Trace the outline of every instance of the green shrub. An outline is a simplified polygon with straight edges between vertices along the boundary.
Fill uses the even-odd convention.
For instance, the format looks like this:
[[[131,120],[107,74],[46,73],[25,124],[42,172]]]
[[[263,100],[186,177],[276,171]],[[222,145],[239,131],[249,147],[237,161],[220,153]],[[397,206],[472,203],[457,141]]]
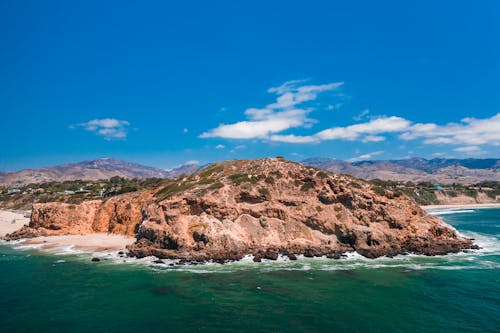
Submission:
[[[312,182],[308,182],[304,183],[301,187],[301,191],[306,192],[311,189],[314,188],[314,183]]]
[[[214,183],[209,186],[208,189],[213,190],[217,190],[225,186],[224,185],[222,182],[218,181]]]
[[[260,187],[258,190],[258,192],[262,195],[267,196],[271,193],[270,192],[267,188],[263,187]]]
[[[271,176],[269,176],[265,178],[265,182],[269,184],[273,185],[275,182],[274,178]]]
[[[273,171],[270,173],[276,177],[276,178],[280,179],[284,176],[283,175],[280,171],[276,170],[277,171]]]
[[[383,196],[387,193],[386,192],[382,187],[378,186],[374,186],[372,187],[373,193],[374,191],[377,195],[381,196]]]
[[[327,173],[323,171],[319,171],[316,175],[318,175],[316,176],[322,179],[324,179],[328,177],[328,174]]]

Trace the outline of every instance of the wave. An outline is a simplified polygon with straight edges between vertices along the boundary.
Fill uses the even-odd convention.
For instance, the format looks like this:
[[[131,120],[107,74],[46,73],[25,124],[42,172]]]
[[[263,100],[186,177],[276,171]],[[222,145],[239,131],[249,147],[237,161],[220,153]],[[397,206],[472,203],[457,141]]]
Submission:
[[[448,209],[446,210],[432,210],[428,211],[428,214],[437,216],[444,215],[458,214],[467,213],[473,213],[477,211],[470,209]]]
[[[89,262],[92,257],[97,257],[101,259],[101,265],[114,264],[123,264],[150,269],[163,273],[186,272],[197,274],[220,273],[228,273],[247,270],[256,270],[263,273],[275,271],[307,271],[311,270],[326,271],[337,271],[379,269],[397,269],[405,271],[410,271],[432,269],[443,270],[490,269],[500,269],[500,263],[498,259],[491,256],[500,256],[500,241],[496,236],[467,231],[460,232],[464,237],[473,238],[475,243],[479,245],[482,249],[431,257],[417,254],[399,255],[391,258],[387,257],[382,257],[374,259],[368,259],[355,252],[346,253],[342,259],[335,260],[324,257],[307,258],[302,255],[297,256],[297,260],[293,261],[286,256],[280,255],[276,261],[264,259],[259,263],[253,262],[253,255],[247,255],[238,261],[222,264],[213,262],[180,264],[180,259],[164,259],[160,261],[155,257],[147,257],[139,259],[125,256],[117,251],[110,251],[90,253],[76,250],[71,246],[52,247],[47,249],[43,248],[44,244],[22,244],[16,243],[10,244],[14,249],[26,251],[31,250],[47,252],[53,255],[63,255],[70,256],[79,261]]]

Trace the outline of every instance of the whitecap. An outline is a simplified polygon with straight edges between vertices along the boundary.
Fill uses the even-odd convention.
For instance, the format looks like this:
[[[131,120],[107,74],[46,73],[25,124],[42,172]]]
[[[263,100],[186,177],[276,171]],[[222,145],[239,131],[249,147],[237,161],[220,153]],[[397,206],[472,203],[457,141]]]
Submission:
[[[428,214],[437,216],[444,215],[458,214],[467,213],[474,213],[475,211],[476,210],[468,209],[449,209],[445,210],[431,210],[427,212]]]

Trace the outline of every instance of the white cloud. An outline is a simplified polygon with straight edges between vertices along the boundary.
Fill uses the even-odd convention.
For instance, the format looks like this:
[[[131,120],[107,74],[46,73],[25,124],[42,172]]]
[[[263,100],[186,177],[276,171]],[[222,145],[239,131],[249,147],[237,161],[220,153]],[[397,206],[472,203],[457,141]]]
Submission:
[[[184,135],[185,134],[189,132],[188,128],[184,128],[183,131]]]
[[[275,103],[268,105],[268,108],[279,109],[289,108],[305,102],[315,100],[320,92],[335,90],[343,84],[343,82],[332,83],[321,85],[305,85],[301,86],[297,85],[305,81],[289,81],[280,86],[268,89],[268,92],[278,95],[277,101]]]
[[[364,160],[368,160],[376,156],[378,156],[384,153],[384,151],[376,151],[370,153],[364,154],[354,158],[350,158],[352,159],[348,160],[352,162]]]
[[[200,138],[212,138],[217,137],[229,139],[268,139],[271,135],[285,131],[292,128],[305,127],[310,127],[316,120],[308,118],[308,114],[314,109],[310,108],[298,107],[301,104],[315,100],[319,93],[334,90],[341,86],[342,82],[333,83],[321,85],[300,85],[306,81],[289,81],[278,87],[271,88],[267,91],[277,95],[276,101],[263,108],[250,108],[245,111],[245,115],[249,119],[231,124],[221,124],[217,127],[201,134]]]
[[[333,104],[327,105],[326,109],[332,111],[330,110],[335,110],[340,109],[343,105],[343,103],[337,103]]]
[[[239,145],[235,146],[231,151],[230,149],[230,153],[234,153],[233,154],[237,152],[239,150],[245,149],[247,147],[244,145]]]
[[[130,124],[128,121],[111,118],[106,118],[102,119],[94,119],[87,122],[78,124],[78,126],[82,127],[88,131],[94,132],[98,135],[103,136],[107,140],[113,140],[126,139],[128,131],[128,127]]]
[[[219,137],[229,139],[238,139],[267,138],[270,134],[279,132],[296,127],[300,127],[313,120],[307,118],[307,114],[311,111],[304,109],[295,109],[278,112],[266,109],[250,109],[245,112],[251,121],[243,121],[232,124],[222,124],[210,131],[204,133],[199,137],[206,138]]]
[[[333,110],[337,109],[337,104],[331,103],[325,107],[311,102],[315,101],[321,93],[337,90],[344,82],[331,83],[319,85],[310,85],[304,80],[287,81],[279,86],[268,89],[269,93],[277,95],[275,101],[261,108],[249,108],[244,111],[245,119],[240,121],[228,124],[222,124],[201,134],[199,138],[215,138],[257,140],[295,144],[308,144],[331,140],[356,141],[368,143],[375,143],[385,141],[387,135],[398,133],[400,140],[418,140],[427,145],[449,145],[462,146],[455,151],[465,153],[478,153],[482,145],[500,146],[500,113],[488,118],[481,119],[471,118],[464,118],[460,122],[441,125],[433,123],[415,123],[402,117],[392,116],[368,117],[370,112],[367,108],[353,118],[357,123],[340,126],[334,126],[306,135],[299,135],[292,130],[300,129],[308,129],[318,122],[309,116],[316,108],[325,110]],[[336,96],[342,95],[335,91]]]
[[[367,109],[364,110],[359,114],[358,115],[353,117],[354,120],[359,121],[360,121],[368,115],[370,111]]]
[[[322,140],[334,140],[338,139],[343,140],[356,140],[361,138],[365,135],[381,134],[384,133],[400,132],[408,128],[411,124],[408,120],[398,117],[393,116],[391,117],[378,118],[368,122],[356,124],[345,127],[335,127],[321,131],[315,135],[317,137]],[[381,141],[380,136],[376,136],[375,139]],[[374,139],[372,135],[370,139]]]
[[[387,139],[383,136],[369,135],[362,139],[363,142],[379,142],[384,141]]]
[[[471,146],[482,145],[488,144],[489,145],[500,146],[500,112],[492,117],[483,119],[469,118],[462,119],[460,123],[449,123],[445,125],[439,125],[431,123],[423,124],[416,124],[412,126],[404,133],[399,137],[404,140],[411,140],[423,138],[425,144],[463,144]]]
[[[473,153],[475,154],[481,152],[481,150],[479,146],[463,146],[465,147],[460,147],[453,150],[455,151],[465,153]]]
[[[315,137],[313,136],[298,136],[291,134],[289,135],[273,135],[269,137],[270,142],[271,141],[277,142],[292,143],[312,143],[320,141]]]
[[[217,149],[223,149],[226,147],[224,145],[220,144],[219,144],[214,147]]]

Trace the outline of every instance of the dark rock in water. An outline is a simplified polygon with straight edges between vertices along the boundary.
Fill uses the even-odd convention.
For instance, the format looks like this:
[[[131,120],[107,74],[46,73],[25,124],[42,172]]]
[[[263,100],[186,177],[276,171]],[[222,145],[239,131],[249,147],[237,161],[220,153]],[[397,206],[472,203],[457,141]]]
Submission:
[[[123,255],[125,253],[123,251],[119,251],[118,253],[119,255]]]
[[[156,259],[158,260],[154,260],[153,263],[160,264],[165,264],[163,263],[165,262],[160,259]]]
[[[332,254],[328,254],[327,257],[327,258],[332,259],[341,259],[342,255],[343,254],[337,253],[330,253]]]
[[[276,260],[278,260],[277,259],[279,255],[279,251],[276,249],[271,249],[273,248],[269,249],[265,252],[264,257],[265,259]]]
[[[94,257],[90,260],[93,262],[97,262],[101,261],[101,259],[96,257]]]
[[[253,259],[253,262],[262,262],[262,258],[258,255],[255,255]]]
[[[313,249],[309,248],[304,251],[304,257],[306,257],[310,258],[315,256],[316,255],[316,251]]]
[[[289,253],[288,256],[289,259],[292,260],[297,260],[297,256],[295,254]]]

